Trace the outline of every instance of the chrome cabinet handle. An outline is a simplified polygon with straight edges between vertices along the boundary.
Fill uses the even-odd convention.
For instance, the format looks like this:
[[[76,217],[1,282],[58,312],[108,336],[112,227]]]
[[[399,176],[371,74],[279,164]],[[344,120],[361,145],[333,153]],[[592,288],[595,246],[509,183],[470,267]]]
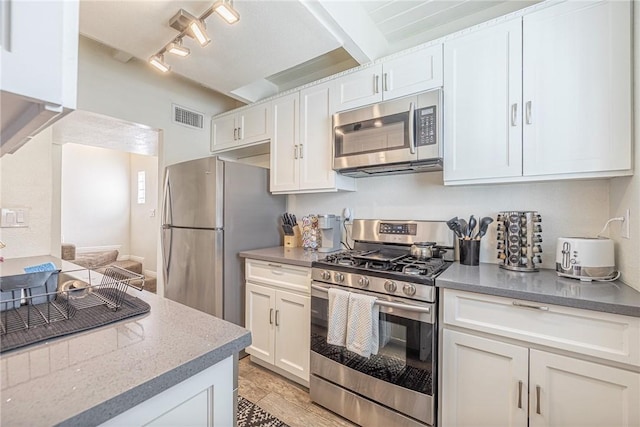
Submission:
[[[236,128],[238,129],[238,140],[244,139],[243,138],[242,128],[240,127]]]
[[[384,73],[383,76],[383,91],[385,91],[385,92],[389,90],[388,87],[388,73]]]
[[[538,386],[536,386],[536,402],[537,400],[536,407],[536,412],[537,414],[541,414],[540,396],[541,392],[541,388],[538,384]]]
[[[267,265],[270,267],[278,268],[282,268],[282,266],[283,265],[279,264],[268,263]]]
[[[275,315],[275,325],[278,326],[279,326],[279,310],[276,310]]]
[[[511,126],[513,127],[517,126],[517,111],[518,105],[517,103],[513,103],[511,107]]]
[[[269,317],[269,323],[272,324],[273,324],[273,311],[274,311],[271,307]]]
[[[411,102],[409,105],[409,133],[408,131],[409,137],[409,147],[411,155],[416,153],[416,149],[414,131],[414,104]]]
[[[524,382],[520,381],[518,383],[519,390],[518,388],[518,409],[522,409],[522,391],[523,383]]]
[[[375,94],[379,93],[379,75],[376,74],[374,77],[374,92]]]
[[[298,145],[294,145],[294,159],[298,159]]]
[[[302,159],[303,157],[303,144],[299,144],[299,158]]]
[[[549,307],[545,306],[521,303],[513,300],[512,305],[515,306],[525,308],[535,309],[545,311],[549,311]]]
[[[532,101],[527,101],[526,106],[525,104],[526,112],[526,123],[528,124],[532,124]]]
[[[237,140],[237,128],[234,128],[234,138],[233,136],[234,141]]]

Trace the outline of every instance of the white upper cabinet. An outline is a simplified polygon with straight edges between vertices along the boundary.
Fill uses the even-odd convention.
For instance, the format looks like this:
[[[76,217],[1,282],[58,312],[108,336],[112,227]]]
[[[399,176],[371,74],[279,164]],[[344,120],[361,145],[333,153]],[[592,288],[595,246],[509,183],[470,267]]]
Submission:
[[[77,71],[78,65],[79,5],[78,0],[33,2],[25,0],[1,1],[0,8],[0,60],[1,68],[0,79],[2,122],[0,129],[1,136],[0,155],[14,152],[30,138],[69,112],[76,108],[77,98]]]
[[[324,192],[355,189],[355,179],[338,175],[332,168],[333,163],[332,150],[332,99],[331,95],[334,84],[332,80],[273,100],[273,136],[270,155],[271,160],[270,191],[276,193],[295,193]]]
[[[263,102],[236,111],[230,114],[215,117],[212,119],[211,132],[211,151],[216,152],[236,148],[238,147],[268,140],[271,136],[271,104],[268,102]]]
[[[523,98],[525,109],[523,175],[534,175],[629,170],[631,166],[632,114],[631,57],[631,4],[626,1],[606,1],[602,2],[570,2],[523,16],[524,74]]]
[[[451,180],[521,176],[522,171],[522,129],[519,119],[521,111],[522,40],[521,21],[517,19],[477,31],[445,43],[444,50],[445,63],[444,92],[444,180]]]
[[[397,57],[336,79],[336,112],[351,109],[381,101],[400,97],[442,86],[442,45],[438,44]]]
[[[604,1],[600,2],[568,2],[543,8],[515,20],[480,29],[445,42],[444,89],[445,96],[444,179],[446,184],[480,183],[619,176],[631,174],[632,130],[631,51],[631,4],[627,1]]]

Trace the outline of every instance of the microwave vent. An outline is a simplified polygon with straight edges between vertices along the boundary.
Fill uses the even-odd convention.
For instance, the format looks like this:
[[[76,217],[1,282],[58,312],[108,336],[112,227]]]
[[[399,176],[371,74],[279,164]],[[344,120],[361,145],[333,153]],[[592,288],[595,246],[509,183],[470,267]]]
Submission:
[[[204,121],[204,115],[201,113],[173,104],[172,103],[173,111],[173,122],[196,129],[203,129]]]

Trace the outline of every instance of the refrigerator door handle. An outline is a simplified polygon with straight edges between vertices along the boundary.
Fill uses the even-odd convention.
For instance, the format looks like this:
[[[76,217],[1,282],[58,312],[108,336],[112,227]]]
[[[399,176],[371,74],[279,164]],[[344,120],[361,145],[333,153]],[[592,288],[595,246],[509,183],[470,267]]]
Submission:
[[[169,276],[169,268],[171,260],[172,250],[173,231],[170,224],[172,219],[171,206],[171,193],[169,175],[169,170],[167,169],[165,176],[164,190],[163,195],[162,224],[162,228],[163,230],[161,234],[162,246],[162,252],[163,266],[165,282]],[[167,229],[168,230],[169,236],[169,241],[167,247],[166,240]],[[168,248],[168,254],[166,253]]]
[[[172,215],[171,196],[171,192],[169,176],[169,170],[167,169],[165,176],[164,188],[163,195],[163,202],[162,217],[161,221],[164,229],[166,227],[164,226],[172,224]]]

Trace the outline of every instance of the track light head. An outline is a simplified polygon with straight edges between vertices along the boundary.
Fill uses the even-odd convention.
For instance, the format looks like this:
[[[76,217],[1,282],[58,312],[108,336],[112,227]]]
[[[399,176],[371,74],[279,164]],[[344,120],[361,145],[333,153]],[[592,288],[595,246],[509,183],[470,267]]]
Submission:
[[[212,9],[222,17],[228,24],[233,24],[239,21],[240,17],[239,13],[235,9],[232,4],[232,0],[218,0],[213,4]]]
[[[168,72],[171,68],[170,65],[166,64],[164,61],[164,56],[160,54],[152,56],[149,60],[149,63],[155,67],[159,70],[164,73]]]
[[[178,56],[185,57],[189,55],[190,53],[190,49],[183,46],[182,44],[182,40],[183,39],[179,38],[173,42],[168,45],[167,44],[166,51],[168,52]]]
[[[203,47],[210,43],[211,40],[206,32],[204,22],[199,19],[194,19],[189,25],[189,32],[192,37]]]

